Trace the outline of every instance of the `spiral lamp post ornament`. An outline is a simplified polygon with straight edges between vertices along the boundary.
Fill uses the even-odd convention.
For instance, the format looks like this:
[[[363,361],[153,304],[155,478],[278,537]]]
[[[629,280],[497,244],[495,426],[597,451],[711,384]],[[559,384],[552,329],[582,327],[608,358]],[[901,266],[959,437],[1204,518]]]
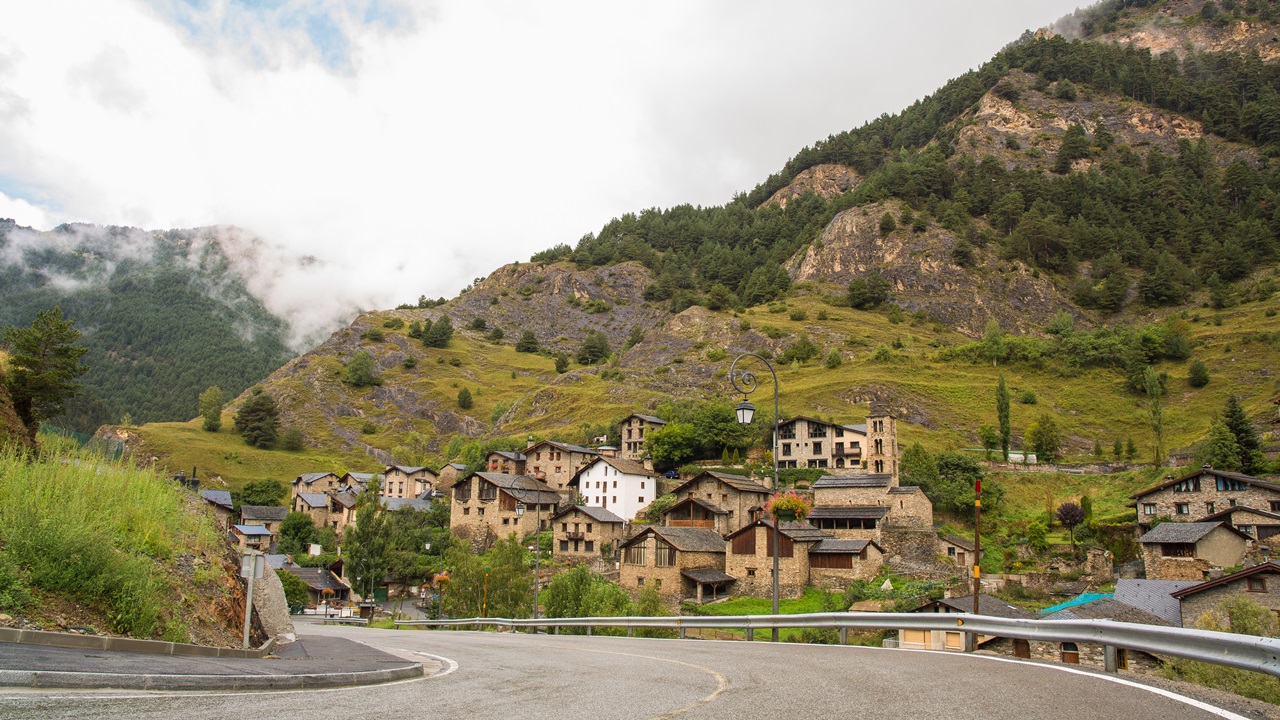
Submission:
[[[777,375],[772,365],[763,357],[754,353],[743,353],[733,360],[729,373],[729,379],[734,390],[743,395],[743,400],[736,406],[735,411],[739,424],[749,425],[753,420],[755,408],[745,397],[757,389],[758,382],[755,374],[747,368],[740,372],[736,370],[738,363],[748,357],[755,358],[765,365],[773,377],[775,413],[771,456],[773,460],[773,489],[775,493],[779,490],[778,467],[779,415],[779,387]],[[776,616],[779,612],[779,589],[780,521],[775,516],[772,541],[773,568],[772,573],[772,614]],[[775,625],[772,629],[772,642],[779,642],[779,629]]]

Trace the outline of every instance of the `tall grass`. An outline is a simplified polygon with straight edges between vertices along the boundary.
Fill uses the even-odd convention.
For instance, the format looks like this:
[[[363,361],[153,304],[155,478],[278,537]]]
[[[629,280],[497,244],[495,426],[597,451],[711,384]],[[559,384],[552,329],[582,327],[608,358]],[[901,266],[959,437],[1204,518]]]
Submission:
[[[194,512],[189,495],[152,471],[138,469],[122,461],[111,461],[62,448],[50,453],[48,446],[38,459],[30,460],[13,451],[0,452],[0,564],[20,568],[18,581],[38,590],[61,594],[106,612],[115,631],[138,637],[155,637],[163,627],[166,637],[186,635],[181,622],[171,622],[177,581],[164,570],[169,561],[183,552],[216,548],[218,534],[200,513]]]

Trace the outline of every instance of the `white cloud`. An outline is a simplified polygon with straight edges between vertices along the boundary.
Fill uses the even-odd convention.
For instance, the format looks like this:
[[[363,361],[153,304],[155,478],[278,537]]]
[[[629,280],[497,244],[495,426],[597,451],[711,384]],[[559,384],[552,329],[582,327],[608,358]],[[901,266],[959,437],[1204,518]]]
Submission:
[[[323,294],[296,269],[261,268],[273,307],[330,318],[345,302],[371,307],[454,293],[471,279],[558,242],[571,243],[620,213],[681,203],[718,204],[761,181],[804,145],[907,105],[992,55],[1026,28],[1046,25],[1075,7],[1071,1],[873,2],[526,3],[443,0],[432,5],[288,0],[258,12],[231,0],[210,0],[200,12],[180,0],[40,1],[8,4],[0,33],[0,189],[0,214],[42,228],[67,219],[158,228],[232,224],[287,249],[278,256],[314,255],[333,271]]]

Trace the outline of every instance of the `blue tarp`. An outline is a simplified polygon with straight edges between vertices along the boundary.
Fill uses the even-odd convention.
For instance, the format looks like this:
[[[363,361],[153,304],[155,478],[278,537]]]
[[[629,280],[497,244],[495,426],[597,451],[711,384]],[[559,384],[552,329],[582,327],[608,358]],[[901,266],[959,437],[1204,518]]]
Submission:
[[[1041,615],[1047,615],[1058,611],[1088,603],[1098,599],[1115,597],[1113,593],[1084,593],[1072,599],[1045,609],[1039,611]]]

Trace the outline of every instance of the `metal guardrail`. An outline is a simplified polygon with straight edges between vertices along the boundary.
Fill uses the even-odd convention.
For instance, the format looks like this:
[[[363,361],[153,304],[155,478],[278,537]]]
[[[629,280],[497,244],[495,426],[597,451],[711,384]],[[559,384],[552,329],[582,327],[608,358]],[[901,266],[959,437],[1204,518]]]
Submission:
[[[1107,649],[1108,669],[1113,669],[1116,648],[1200,661],[1280,677],[1280,639],[1203,630],[1115,622],[1107,620],[1040,620],[1010,619],[961,613],[821,613],[788,615],[549,618],[530,619],[486,618],[397,621],[395,626],[478,627],[486,625],[515,628],[587,627],[589,635],[592,628],[627,628],[630,636],[635,628],[675,628],[683,638],[685,629],[745,629],[750,640],[754,631],[775,628],[813,628],[838,630],[844,643],[848,629],[900,629],[956,631],[1032,641],[1102,644]],[[333,621],[367,625],[367,620],[355,618]]]

